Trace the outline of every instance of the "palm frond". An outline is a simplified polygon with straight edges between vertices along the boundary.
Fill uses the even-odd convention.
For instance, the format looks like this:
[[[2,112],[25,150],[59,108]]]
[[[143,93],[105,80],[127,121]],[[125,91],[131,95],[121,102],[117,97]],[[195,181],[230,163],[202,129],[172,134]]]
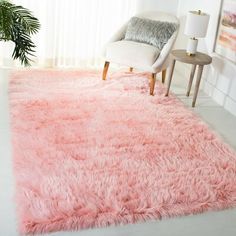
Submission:
[[[21,24],[24,29],[28,34],[32,34],[37,33],[40,28],[40,24],[38,20],[32,14],[29,10],[21,6],[12,6],[11,8],[14,13],[15,18],[15,22],[16,21]]]
[[[1,1],[0,4],[0,39],[5,40],[10,40],[11,36],[13,21],[13,13],[9,7],[9,3],[5,1]]]
[[[34,50],[35,46],[31,39],[31,35],[37,33],[40,28],[40,24],[37,18],[35,18],[29,10],[21,6],[17,6],[4,0],[0,2],[0,40],[7,41],[12,41],[16,44],[12,55],[13,59],[19,59],[24,66],[29,66],[32,61],[31,56],[34,56]]]

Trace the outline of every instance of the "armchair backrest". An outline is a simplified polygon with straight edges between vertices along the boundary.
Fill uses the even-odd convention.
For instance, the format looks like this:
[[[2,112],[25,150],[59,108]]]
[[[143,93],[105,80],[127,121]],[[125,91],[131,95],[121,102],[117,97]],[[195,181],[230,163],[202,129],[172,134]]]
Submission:
[[[144,18],[152,20],[163,21],[172,22],[177,24],[178,25],[179,25],[179,21],[177,17],[171,14],[163,12],[157,11],[149,11],[151,12],[147,12],[141,13],[136,15],[136,17]],[[128,24],[128,22],[126,22],[126,23],[122,25],[120,29],[112,36],[108,42],[108,43],[121,40],[124,39],[126,31]],[[175,34],[174,36],[175,39]],[[176,30],[178,31],[178,29]],[[176,34],[177,35],[178,32]]]
[[[179,21],[177,17],[171,14],[165,12],[157,11],[152,11],[148,12],[144,12],[136,15],[136,17],[144,18],[152,20],[160,21],[164,21],[171,22],[175,23],[179,25]]]

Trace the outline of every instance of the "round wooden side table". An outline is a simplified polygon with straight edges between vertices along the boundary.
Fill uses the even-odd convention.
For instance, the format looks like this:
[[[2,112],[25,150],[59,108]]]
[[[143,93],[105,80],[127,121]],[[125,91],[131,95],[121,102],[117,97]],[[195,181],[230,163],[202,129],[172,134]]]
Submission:
[[[168,85],[166,93],[166,97],[167,95],[168,97],[170,88],[174,70],[176,61],[178,61],[189,64],[192,64],[192,68],[188,85],[187,94],[185,95],[189,96],[192,85],[193,80],[196,69],[197,65],[198,66],[198,70],[197,77],[194,94],[192,103],[192,107],[195,107],[197,97],[201,80],[203,70],[204,66],[209,64],[212,62],[212,58],[206,54],[198,52],[193,56],[191,56],[187,55],[186,50],[180,50],[174,50],[171,52],[172,60],[173,58],[172,63],[170,68],[168,81]]]

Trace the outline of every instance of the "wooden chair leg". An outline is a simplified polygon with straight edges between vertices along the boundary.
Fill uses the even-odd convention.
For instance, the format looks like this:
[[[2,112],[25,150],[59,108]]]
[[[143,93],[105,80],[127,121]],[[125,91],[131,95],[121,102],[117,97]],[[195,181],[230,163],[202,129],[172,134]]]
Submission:
[[[162,71],[162,83],[165,83],[166,73],[166,69]]]
[[[150,95],[154,96],[154,92],[156,79],[156,74],[154,73],[152,73],[150,80]]]
[[[106,78],[109,66],[110,62],[106,61],[104,65],[103,73],[102,78],[104,80],[106,80]]]
[[[129,70],[131,72],[133,72],[133,67],[130,67]]]

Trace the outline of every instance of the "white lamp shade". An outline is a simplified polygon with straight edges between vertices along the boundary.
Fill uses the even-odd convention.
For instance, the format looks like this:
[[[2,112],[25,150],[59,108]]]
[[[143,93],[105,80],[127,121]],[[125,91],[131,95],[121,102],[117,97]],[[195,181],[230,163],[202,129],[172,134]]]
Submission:
[[[209,20],[210,16],[208,14],[204,13],[200,13],[200,15],[198,11],[190,11],[189,13],[188,11],[186,22],[185,29],[184,33],[190,37],[203,38],[206,36]]]

